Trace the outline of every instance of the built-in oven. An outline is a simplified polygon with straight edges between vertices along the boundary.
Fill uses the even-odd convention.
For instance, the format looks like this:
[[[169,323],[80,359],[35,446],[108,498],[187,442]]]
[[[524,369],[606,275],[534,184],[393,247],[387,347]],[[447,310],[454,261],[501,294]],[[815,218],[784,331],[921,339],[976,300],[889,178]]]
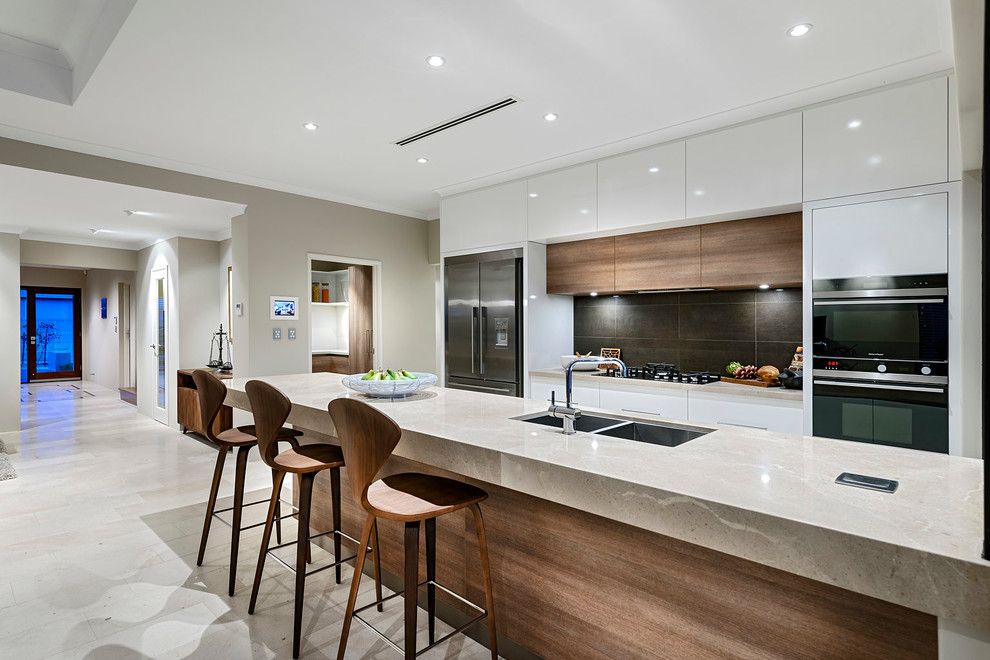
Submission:
[[[812,418],[814,435],[948,453],[948,311],[946,274],[928,275],[814,281],[813,286],[812,332],[813,336]]]

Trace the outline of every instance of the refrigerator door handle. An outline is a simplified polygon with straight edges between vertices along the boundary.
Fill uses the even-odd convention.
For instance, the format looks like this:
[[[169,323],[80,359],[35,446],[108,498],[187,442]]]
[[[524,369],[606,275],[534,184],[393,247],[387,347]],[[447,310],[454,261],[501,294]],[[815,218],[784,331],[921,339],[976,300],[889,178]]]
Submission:
[[[471,340],[471,373],[473,374],[477,373],[475,360],[476,352],[476,346],[477,344],[475,335],[476,329],[476,322],[479,318],[479,307],[475,306],[472,309]]]
[[[485,376],[484,350],[485,338],[485,323],[487,316],[487,309],[485,306],[481,306],[480,311],[479,324],[479,374]]]

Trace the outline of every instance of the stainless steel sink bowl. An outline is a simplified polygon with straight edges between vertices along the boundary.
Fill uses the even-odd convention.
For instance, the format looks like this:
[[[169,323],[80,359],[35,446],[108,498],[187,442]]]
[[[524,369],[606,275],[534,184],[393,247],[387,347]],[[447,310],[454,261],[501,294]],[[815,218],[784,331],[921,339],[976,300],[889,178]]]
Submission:
[[[683,428],[658,424],[639,422],[631,422],[626,424],[603,429],[598,432],[599,435],[628,439],[641,442],[672,447],[680,445],[710,432],[706,430]]]
[[[641,421],[592,415],[583,415],[575,420],[575,430],[600,435],[671,447],[677,446],[712,432],[713,429]],[[563,420],[546,413],[536,413],[513,418],[517,420],[551,427],[559,429],[563,429]]]
[[[626,420],[618,420],[610,418],[588,415],[583,415],[575,420],[575,430],[585,432],[594,432],[601,429],[619,424]],[[538,414],[524,416],[515,418],[521,421],[554,427],[559,429],[563,429],[563,419],[544,413],[536,413]]]

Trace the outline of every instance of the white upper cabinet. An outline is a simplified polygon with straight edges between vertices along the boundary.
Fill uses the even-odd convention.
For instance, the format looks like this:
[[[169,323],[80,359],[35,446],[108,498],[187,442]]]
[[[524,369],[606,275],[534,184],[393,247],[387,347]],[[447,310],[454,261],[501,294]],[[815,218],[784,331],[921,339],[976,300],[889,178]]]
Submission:
[[[530,240],[539,241],[595,232],[597,228],[597,163],[590,163],[528,179],[528,193],[526,197],[528,209],[528,236]]]
[[[812,270],[814,279],[831,279],[855,277],[946,273],[948,269],[948,198],[944,192],[925,195],[815,209],[812,213]]]
[[[685,142],[678,142],[659,146],[599,161],[598,166],[598,230],[619,229],[685,218]]]
[[[443,253],[526,241],[527,236],[526,181],[516,181],[442,199],[440,217],[441,249]]]
[[[686,164],[687,170],[687,217],[695,217],[797,204],[802,201],[801,186],[801,160],[802,146],[801,113],[796,113],[733,128],[687,140]]]
[[[804,198],[811,200],[896,189],[946,181],[948,175],[947,78],[937,78],[814,108],[804,112]]]

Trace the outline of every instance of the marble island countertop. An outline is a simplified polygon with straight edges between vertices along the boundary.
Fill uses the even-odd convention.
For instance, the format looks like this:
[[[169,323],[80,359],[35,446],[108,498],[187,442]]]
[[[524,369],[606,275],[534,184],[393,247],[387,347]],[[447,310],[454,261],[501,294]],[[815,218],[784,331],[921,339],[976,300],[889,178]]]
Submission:
[[[358,396],[390,415],[404,431],[396,455],[753,561],[990,631],[990,562],[982,560],[982,461],[897,448],[725,427],[674,448],[584,433],[566,436],[556,429],[512,419],[546,409],[543,402],[435,387],[406,400],[372,400],[344,389],[339,374],[317,373],[262,378],[287,394],[294,406],[288,422],[303,428],[333,433],[326,405],[337,396]],[[899,480],[897,492],[888,494],[834,484],[835,477],[845,471]],[[246,378],[228,381],[228,405],[249,410],[244,388]]]
[[[768,401],[776,400],[802,402],[802,391],[785,389],[781,387],[764,387],[731,383],[723,381],[701,385],[638,379],[611,378],[599,375],[597,371],[573,371],[573,383],[594,384],[600,386],[604,384],[614,387],[649,390],[689,391],[693,393],[703,393],[720,395],[747,396]],[[562,368],[530,370],[530,376],[546,379],[557,379],[563,382],[564,372]]]

